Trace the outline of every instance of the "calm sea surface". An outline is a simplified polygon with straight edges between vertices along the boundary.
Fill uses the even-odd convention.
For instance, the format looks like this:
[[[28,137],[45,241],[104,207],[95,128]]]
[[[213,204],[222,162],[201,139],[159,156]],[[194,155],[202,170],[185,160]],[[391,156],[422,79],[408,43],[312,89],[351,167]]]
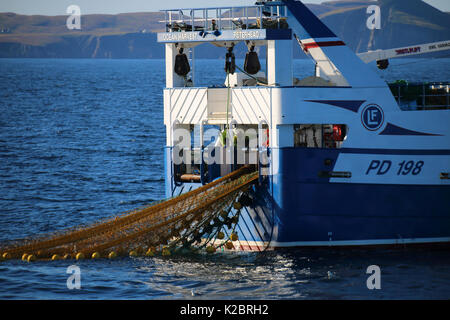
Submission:
[[[96,221],[164,198],[163,163],[164,130],[162,91],[164,84],[164,60],[90,60],[0,59],[0,241],[19,238]],[[181,299],[185,298],[214,299],[450,299],[450,251],[442,249],[418,249],[400,248],[395,250],[375,249],[369,250],[303,249],[261,253],[227,254],[145,258],[125,258],[112,261],[67,261],[26,263],[19,261],[0,261],[0,299]],[[387,80],[432,81],[450,81],[450,59],[392,61],[390,69],[378,73]],[[223,61],[201,60],[195,65],[199,84],[220,84],[224,82]],[[66,285],[68,265],[76,264],[81,269],[81,289],[69,290]],[[377,264],[381,270],[381,290],[368,290],[366,268]],[[313,66],[306,60],[295,61],[295,76],[313,75]]]

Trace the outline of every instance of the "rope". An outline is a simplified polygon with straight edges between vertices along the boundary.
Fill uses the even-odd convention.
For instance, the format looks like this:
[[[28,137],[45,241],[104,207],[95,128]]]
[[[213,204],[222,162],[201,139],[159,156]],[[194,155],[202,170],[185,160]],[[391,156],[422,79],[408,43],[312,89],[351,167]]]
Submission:
[[[227,134],[228,136],[229,124],[229,114],[230,96],[231,91],[230,82],[230,77],[229,79],[230,73],[228,69],[227,70],[227,99],[226,114]]]

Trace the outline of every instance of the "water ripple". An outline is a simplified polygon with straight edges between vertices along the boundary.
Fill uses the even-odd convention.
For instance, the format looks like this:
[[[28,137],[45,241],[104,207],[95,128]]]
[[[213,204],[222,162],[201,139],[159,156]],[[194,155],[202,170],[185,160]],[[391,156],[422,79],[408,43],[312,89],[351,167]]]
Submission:
[[[0,241],[31,236],[43,232],[51,232],[90,223],[164,198],[164,160],[165,128],[163,122],[164,65],[161,61],[143,60],[92,60],[0,59]],[[0,261],[0,299],[284,299],[367,299],[450,298],[450,259],[448,251],[401,250],[397,251],[372,250],[340,251],[322,250],[284,250],[259,254],[235,254],[193,255],[165,258],[121,258],[116,260],[39,262],[31,264],[20,261]],[[222,61],[202,61],[196,69],[206,75],[199,80],[203,83],[223,84],[223,74],[209,71],[222,68]],[[367,265],[378,263],[382,271],[382,289],[379,293],[366,289]],[[448,60],[431,65],[422,64],[428,81],[439,80],[430,77],[450,78]],[[67,269],[73,263],[81,268],[81,290],[67,289]],[[409,79],[411,67],[401,67],[382,72],[388,80]],[[295,75],[310,75],[315,68],[304,61],[295,61]]]

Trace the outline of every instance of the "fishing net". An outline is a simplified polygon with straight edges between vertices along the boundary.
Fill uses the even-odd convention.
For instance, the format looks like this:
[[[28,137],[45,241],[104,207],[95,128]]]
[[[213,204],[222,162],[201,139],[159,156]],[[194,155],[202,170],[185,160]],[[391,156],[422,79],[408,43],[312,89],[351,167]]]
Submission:
[[[38,259],[84,258],[115,257],[119,255],[152,255],[157,254],[168,255],[181,250],[198,250],[205,249],[209,252],[213,252],[219,247],[233,248],[232,242],[238,239],[234,230],[239,220],[241,205],[238,201],[258,178],[258,173],[252,170],[250,166],[245,166],[219,179],[191,191],[170,199],[154,203],[148,206],[127,212],[117,216],[89,225],[85,225],[48,234],[9,242],[0,246],[1,257],[5,259],[17,259],[21,258],[28,261]]]

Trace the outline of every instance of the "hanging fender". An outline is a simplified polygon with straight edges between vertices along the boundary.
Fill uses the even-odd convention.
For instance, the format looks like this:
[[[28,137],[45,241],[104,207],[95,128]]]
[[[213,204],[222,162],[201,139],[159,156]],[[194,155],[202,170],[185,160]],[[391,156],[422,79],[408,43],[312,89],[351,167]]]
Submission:
[[[261,69],[261,67],[257,53],[254,50],[254,46],[251,46],[249,51],[246,54],[244,65],[244,70],[248,73],[252,75],[257,74]]]
[[[226,52],[225,72],[230,74],[234,74],[236,69],[235,58],[235,56],[233,52],[233,47],[229,47],[228,50],[227,54]]]
[[[190,67],[189,62],[187,56],[183,52],[183,48],[180,48],[178,53],[175,58],[175,65],[174,70],[176,74],[182,77],[185,77],[190,71]]]

